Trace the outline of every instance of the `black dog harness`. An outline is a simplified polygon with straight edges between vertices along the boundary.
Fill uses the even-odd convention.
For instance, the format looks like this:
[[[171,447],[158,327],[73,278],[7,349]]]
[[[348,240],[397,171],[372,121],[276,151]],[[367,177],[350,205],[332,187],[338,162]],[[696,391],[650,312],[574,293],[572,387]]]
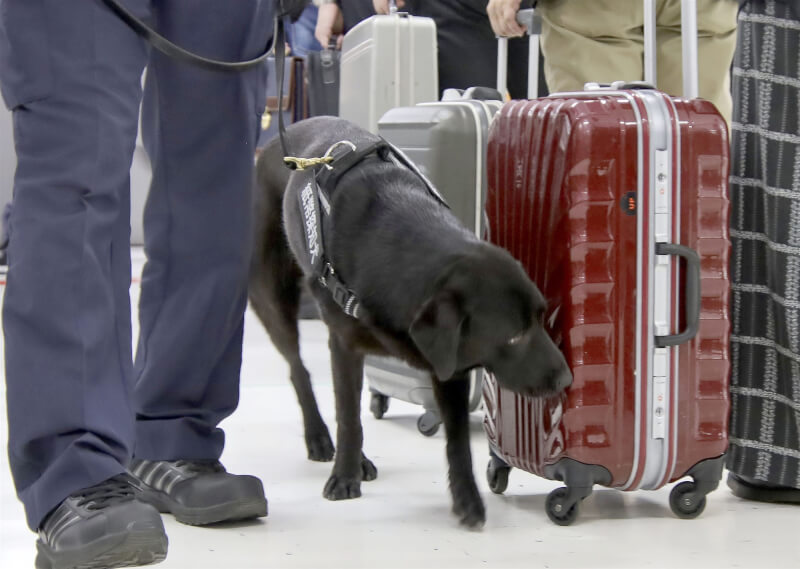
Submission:
[[[314,275],[320,283],[329,290],[334,300],[346,314],[354,318],[359,318],[360,303],[356,296],[339,277],[325,252],[322,230],[323,216],[330,217],[330,196],[343,175],[374,154],[380,159],[408,169],[421,179],[429,193],[445,207],[449,207],[446,202],[431,183],[405,154],[382,138],[359,148],[349,141],[342,141],[333,145],[327,152],[323,162],[315,161],[315,168],[309,170],[305,184],[298,197],[299,205],[304,222],[306,247]],[[288,167],[292,167],[293,162],[286,160]]]

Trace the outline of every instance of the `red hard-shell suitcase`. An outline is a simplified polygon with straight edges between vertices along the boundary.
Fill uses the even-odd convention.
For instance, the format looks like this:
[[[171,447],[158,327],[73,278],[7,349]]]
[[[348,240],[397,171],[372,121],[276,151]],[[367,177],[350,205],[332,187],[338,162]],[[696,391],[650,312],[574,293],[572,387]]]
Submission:
[[[580,502],[596,483],[624,490],[655,489],[690,474],[694,480],[675,486],[669,500],[675,514],[689,519],[703,512],[706,494],[718,487],[727,443],[729,354],[728,349],[728,144],[726,123],[711,103],[702,100],[673,98],[651,89],[627,89],[619,86],[506,104],[493,125],[489,139],[487,208],[492,242],[509,250],[523,265],[548,300],[547,325],[571,366],[575,382],[562,396],[536,400],[501,389],[488,373],[484,384],[485,424],[492,453],[487,473],[492,491],[504,492],[511,466],[566,483],[547,497],[547,514],[562,526],[575,520]]]

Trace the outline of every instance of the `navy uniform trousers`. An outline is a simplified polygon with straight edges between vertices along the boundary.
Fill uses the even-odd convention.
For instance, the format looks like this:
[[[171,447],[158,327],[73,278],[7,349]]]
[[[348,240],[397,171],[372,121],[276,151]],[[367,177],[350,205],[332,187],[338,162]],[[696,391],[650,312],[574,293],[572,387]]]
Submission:
[[[9,463],[32,530],[69,494],[123,472],[132,455],[150,460],[215,459],[221,455],[225,436],[217,425],[237,407],[250,242],[253,157],[259,117],[264,108],[265,67],[238,73],[205,70],[170,59],[153,50],[98,0],[0,0],[0,83],[7,106],[12,109],[17,157],[9,273],[3,308],[9,435]],[[264,50],[272,34],[271,0],[125,0],[125,4],[176,43],[208,57],[230,60],[256,57]],[[143,272],[139,310],[140,334],[135,362],[132,355],[129,173],[142,98],[143,139],[153,165],[153,182],[146,205],[144,224],[147,261]],[[143,93],[142,71],[148,69]]]

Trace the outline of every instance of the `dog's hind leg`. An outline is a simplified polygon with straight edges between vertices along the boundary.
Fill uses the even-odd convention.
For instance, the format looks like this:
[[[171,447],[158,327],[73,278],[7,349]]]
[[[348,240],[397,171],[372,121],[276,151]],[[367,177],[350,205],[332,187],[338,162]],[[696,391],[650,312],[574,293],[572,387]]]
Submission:
[[[445,429],[447,442],[446,449],[449,471],[450,489],[453,501],[453,512],[459,517],[461,524],[471,528],[483,526],[486,518],[485,509],[474,478],[469,438],[469,394],[470,384],[467,373],[443,382],[433,378],[434,393],[438,404]]]
[[[298,315],[301,281],[301,270],[293,258],[282,229],[280,201],[276,196],[270,207],[262,209],[263,219],[257,220],[261,225],[257,234],[249,284],[249,296],[251,305],[266,329],[274,345],[290,366],[290,377],[302,411],[308,459],[316,461],[331,461],[334,455],[334,446],[327,427],[320,414],[308,372],[300,358],[298,323]]]
[[[251,305],[266,329],[274,345],[290,366],[290,378],[302,411],[308,459],[314,461],[332,461],[334,454],[334,446],[328,429],[320,414],[308,371],[301,360],[299,349],[299,335],[297,325],[297,314],[299,302],[299,288],[295,291],[285,291],[280,300],[272,299],[266,302],[257,295],[251,294]]]
[[[363,382],[363,372],[364,358],[362,354],[351,349],[335,332],[331,331],[329,339],[336,406],[337,426],[337,451],[333,469],[323,491],[323,496],[330,500],[356,498],[361,495],[360,486],[362,480],[373,480],[377,475],[377,470],[374,465],[362,452],[363,436],[360,414],[360,401]]]

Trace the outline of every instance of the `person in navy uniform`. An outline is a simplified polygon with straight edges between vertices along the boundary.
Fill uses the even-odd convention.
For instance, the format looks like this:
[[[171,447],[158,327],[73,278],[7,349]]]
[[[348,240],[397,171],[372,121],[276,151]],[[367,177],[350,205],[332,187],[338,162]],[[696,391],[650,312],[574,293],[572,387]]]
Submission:
[[[0,89],[12,115],[17,158],[9,250],[9,271],[3,307],[9,432],[8,455],[14,481],[31,529],[39,532],[37,568],[114,567],[158,562],[166,556],[167,538],[157,509],[195,525],[266,516],[267,503],[260,479],[227,473],[220,462],[225,435],[217,425],[237,408],[251,231],[251,189],[254,149],[265,100],[265,66],[238,72],[209,70],[162,55],[118,18],[102,0],[0,0]],[[271,40],[275,9],[299,13],[307,2],[268,0],[122,1],[126,8],[172,41],[201,56],[231,61],[258,57]],[[136,359],[132,354],[129,172],[142,102],[143,140],[153,165],[153,178],[144,217],[146,263],[143,269]]]

